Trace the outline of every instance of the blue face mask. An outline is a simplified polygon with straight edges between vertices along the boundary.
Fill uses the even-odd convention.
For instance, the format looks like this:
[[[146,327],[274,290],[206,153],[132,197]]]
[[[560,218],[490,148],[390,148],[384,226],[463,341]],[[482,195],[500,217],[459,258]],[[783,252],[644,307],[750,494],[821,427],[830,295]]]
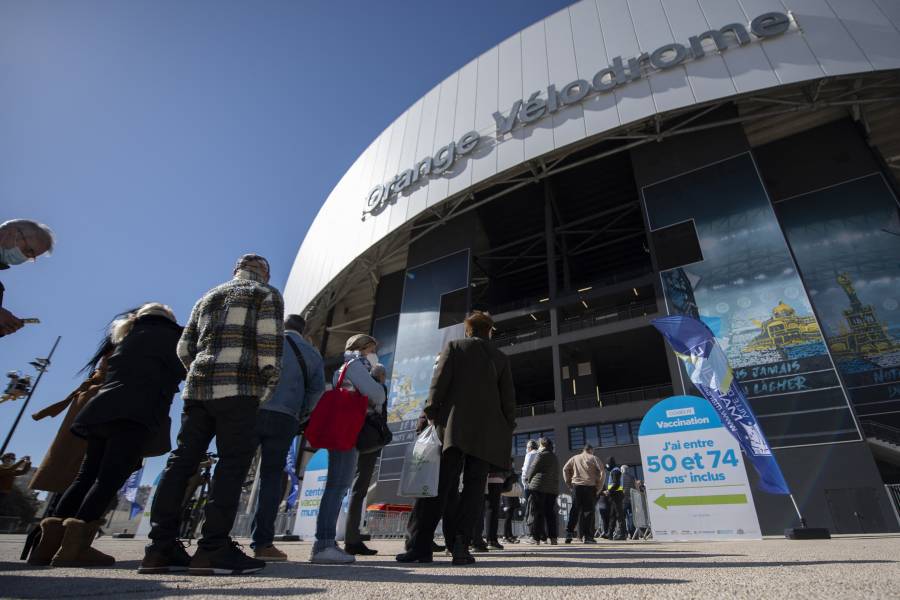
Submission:
[[[11,266],[21,264],[27,261],[28,258],[16,245],[11,248],[0,248],[0,262]]]

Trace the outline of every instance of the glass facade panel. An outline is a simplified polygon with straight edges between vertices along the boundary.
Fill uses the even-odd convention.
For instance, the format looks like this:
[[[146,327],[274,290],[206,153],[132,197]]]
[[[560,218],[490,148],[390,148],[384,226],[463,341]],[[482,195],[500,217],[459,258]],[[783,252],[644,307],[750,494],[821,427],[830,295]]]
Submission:
[[[900,426],[900,260],[900,213],[896,199],[880,173],[871,175],[789,199],[776,205],[776,209],[819,318],[833,357],[843,377],[860,420],[871,420],[896,427]]]
[[[427,398],[436,359],[446,342],[453,337],[462,337],[456,327],[438,328],[442,294],[468,286],[469,254],[466,250],[406,270],[402,302],[397,328],[396,347],[393,358],[387,407],[389,424],[395,433],[393,442],[383,453],[378,480],[391,480],[399,478],[406,445],[414,439],[415,424]]]
[[[574,426],[569,428],[569,442],[570,450],[581,450],[585,444],[589,444],[595,448],[638,444],[638,431],[640,424],[639,420],[632,421]]]
[[[688,314],[704,321],[718,338],[773,448],[860,439],[807,294],[791,259],[788,247],[749,152],[643,188],[643,196],[652,230],[693,219],[704,259],[660,273],[670,314]],[[831,425],[816,436],[805,427],[814,411],[828,411]],[[802,402],[802,410],[790,406]]]
[[[631,435],[630,426],[629,422],[615,423],[616,445],[627,445],[633,443]]]

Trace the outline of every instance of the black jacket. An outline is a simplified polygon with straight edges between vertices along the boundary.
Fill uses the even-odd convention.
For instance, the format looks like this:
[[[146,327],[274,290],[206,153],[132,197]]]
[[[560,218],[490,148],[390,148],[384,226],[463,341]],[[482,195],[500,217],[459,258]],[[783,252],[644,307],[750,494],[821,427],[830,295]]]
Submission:
[[[183,328],[165,317],[150,315],[137,319],[131,331],[119,345],[108,360],[108,370],[103,386],[96,396],[90,400],[74,421],[71,430],[77,436],[86,437],[104,430],[104,425],[117,421],[128,421],[146,427],[153,438],[145,447],[145,456],[163,455],[171,448],[169,440],[170,421],[169,412],[173,397],[185,375],[185,369],[175,353]]]
[[[541,449],[538,453],[536,458],[531,464],[525,477],[529,490],[550,494],[557,495],[559,491],[560,467],[558,458],[553,451],[546,449]]]
[[[444,449],[456,447],[464,453],[484,460],[497,469],[504,470],[510,467],[512,433],[515,427],[515,391],[508,358],[489,341],[473,337],[449,342],[441,355],[433,376],[428,400],[424,408],[425,415],[437,425]]]

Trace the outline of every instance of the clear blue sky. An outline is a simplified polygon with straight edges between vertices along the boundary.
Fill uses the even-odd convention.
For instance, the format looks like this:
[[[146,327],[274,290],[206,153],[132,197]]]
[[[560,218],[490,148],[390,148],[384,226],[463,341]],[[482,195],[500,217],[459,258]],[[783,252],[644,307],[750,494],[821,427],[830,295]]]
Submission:
[[[235,259],[244,252],[258,252],[271,259],[273,284],[282,288],[307,227],[335,183],[367,145],[404,110],[445,77],[513,33],[571,3],[567,0],[457,0],[453,2],[379,1],[91,1],[65,2],[0,0],[0,220],[27,217],[48,223],[59,237],[55,255],[0,273],[7,290],[4,305],[19,317],[39,317],[42,323],[0,340],[0,370],[29,369],[28,361],[46,354],[58,334],[64,338],[9,448],[40,461],[63,417],[34,422],[29,414],[63,398],[81,382],[75,373],[90,356],[112,314],[149,300],[168,303],[183,323],[195,301],[204,291],[228,278]],[[4,439],[21,403],[0,403],[0,432]],[[172,409],[174,442],[182,402],[177,397]],[[151,461],[145,481],[159,472],[164,458]]]

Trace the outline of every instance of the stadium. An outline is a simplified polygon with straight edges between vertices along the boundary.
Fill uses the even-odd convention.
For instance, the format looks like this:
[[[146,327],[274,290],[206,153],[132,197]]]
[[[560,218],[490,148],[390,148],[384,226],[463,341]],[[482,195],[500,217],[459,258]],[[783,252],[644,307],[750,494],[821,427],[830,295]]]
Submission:
[[[359,332],[375,335],[390,381],[388,413],[396,438],[384,451],[369,501],[393,501],[405,451],[428,390],[435,358],[471,308],[490,311],[496,321],[495,342],[510,357],[516,386],[518,422],[512,445],[520,466],[526,440],[549,435],[563,460],[588,443],[641,473],[637,433],[641,418],[656,401],[675,394],[696,394],[681,365],[649,322],[670,313],[701,317],[719,338],[809,523],[839,533],[898,531],[896,504],[885,484],[900,484],[900,79],[900,5],[884,0],[718,0],[642,2],[582,0],[499,43],[442,81],[398,117],[360,155],[330,193],[302,243],[285,289],[286,311],[303,314],[331,372],[339,365],[346,338]],[[763,533],[773,534],[795,525],[795,514],[787,497],[753,493]]]

